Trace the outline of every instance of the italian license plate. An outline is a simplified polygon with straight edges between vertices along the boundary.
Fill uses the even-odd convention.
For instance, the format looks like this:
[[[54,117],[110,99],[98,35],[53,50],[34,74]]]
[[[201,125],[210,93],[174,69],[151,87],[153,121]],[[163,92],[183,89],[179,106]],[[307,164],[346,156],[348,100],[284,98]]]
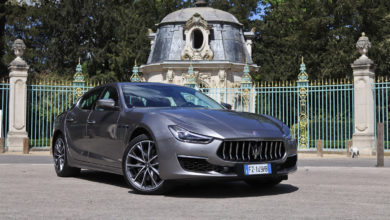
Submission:
[[[269,164],[248,164],[244,165],[244,174],[247,175],[253,175],[266,174],[270,174],[272,173],[271,164],[267,163]]]

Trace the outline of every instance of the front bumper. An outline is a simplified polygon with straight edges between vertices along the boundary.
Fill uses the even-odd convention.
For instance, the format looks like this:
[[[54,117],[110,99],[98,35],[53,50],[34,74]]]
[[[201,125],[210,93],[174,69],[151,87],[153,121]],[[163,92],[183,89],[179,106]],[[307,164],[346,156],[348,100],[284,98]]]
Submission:
[[[244,176],[242,171],[244,164],[249,164],[270,163],[272,167],[272,174],[266,174],[269,175],[286,175],[293,172],[297,169],[296,163],[297,159],[297,146],[295,141],[284,141],[286,152],[282,158],[278,160],[255,162],[241,162],[227,161],[217,156],[217,152],[223,140],[215,139],[210,144],[197,144],[181,142],[172,137],[173,138],[160,139],[157,144],[157,148],[159,152],[159,169],[161,178],[166,180],[171,179],[179,180],[180,179],[197,179],[224,178],[243,179],[254,176]]]

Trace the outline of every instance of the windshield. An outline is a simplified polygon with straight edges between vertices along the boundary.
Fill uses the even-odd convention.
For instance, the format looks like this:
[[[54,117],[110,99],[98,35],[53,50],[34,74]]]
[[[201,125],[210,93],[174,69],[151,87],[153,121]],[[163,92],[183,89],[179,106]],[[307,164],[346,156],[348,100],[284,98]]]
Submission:
[[[214,109],[222,109],[224,108],[212,99],[202,93],[190,88],[186,87],[163,85],[149,84],[151,85],[141,84],[132,84],[130,85],[123,85],[122,89],[126,105],[130,108],[133,107],[194,107]]]

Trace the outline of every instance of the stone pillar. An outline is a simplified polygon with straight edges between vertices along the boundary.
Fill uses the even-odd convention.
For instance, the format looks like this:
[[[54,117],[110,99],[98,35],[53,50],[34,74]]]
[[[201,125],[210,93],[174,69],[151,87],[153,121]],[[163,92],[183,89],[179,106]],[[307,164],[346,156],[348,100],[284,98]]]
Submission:
[[[251,28],[253,29],[249,32],[244,32],[244,35],[246,39],[245,45],[246,43],[247,50],[251,58],[252,56],[252,47],[253,41],[252,41],[255,35],[255,28]]]
[[[155,39],[156,33],[153,32],[152,29],[148,29],[148,37],[150,41],[151,50],[152,50],[155,42]]]
[[[29,66],[27,64],[21,57],[23,54],[25,49],[25,45],[23,41],[18,39],[13,43],[13,48],[14,52],[17,57],[11,62],[9,66],[10,74],[9,73],[10,81],[9,112],[9,130],[7,136],[7,143],[8,151],[19,152],[23,152],[23,146],[25,141],[28,137],[26,130],[26,122],[27,88],[26,84],[28,73]]]
[[[361,155],[372,155],[375,148],[375,112],[373,88],[375,73],[375,65],[373,61],[366,56],[368,50],[371,46],[371,44],[363,32],[357,43],[356,47],[362,55],[350,65],[353,69],[354,83],[354,109],[355,113],[354,118],[354,132],[352,140],[353,142],[353,147],[358,149]]]

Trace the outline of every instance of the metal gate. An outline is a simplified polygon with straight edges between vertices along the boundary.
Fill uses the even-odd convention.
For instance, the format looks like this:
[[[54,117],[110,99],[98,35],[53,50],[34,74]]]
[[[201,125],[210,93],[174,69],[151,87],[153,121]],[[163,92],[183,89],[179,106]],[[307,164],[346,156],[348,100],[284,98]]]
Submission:
[[[379,123],[383,123],[384,125],[384,150],[386,151],[390,151],[390,136],[389,132],[390,122],[390,98],[390,83],[388,77],[384,78],[385,77],[379,77],[374,84],[374,89],[375,113],[375,120],[376,124]],[[377,128],[375,125],[375,133],[377,133]]]
[[[1,80],[0,81],[0,108],[1,112],[0,117],[0,138],[4,138],[4,145],[5,149],[7,147],[7,143],[6,139],[8,130],[8,117],[9,93],[9,83],[7,80],[3,79]]]

